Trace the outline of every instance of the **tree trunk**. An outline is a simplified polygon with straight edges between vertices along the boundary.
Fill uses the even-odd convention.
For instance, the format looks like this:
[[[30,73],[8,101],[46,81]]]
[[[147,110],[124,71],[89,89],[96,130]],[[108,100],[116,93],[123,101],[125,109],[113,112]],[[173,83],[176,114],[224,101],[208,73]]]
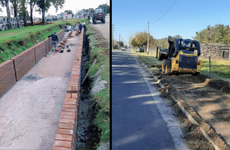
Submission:
[[[22,0],[22,5],[23,9],[22,7],[23,13],[23,17],[24,27],[27,27],[27,24],[26,13],[25,0]]]
[[[34,25],[33,20],[33,7],[31,2],[30,4],[30,14],[31,26],[33,26]]]
[[[45,8],[42,8],[42,24],[45,25]]]
[[[13,4],[14,10],[14,17],[17,17],[17,4]]]
[[[10,11],[9,4],[9,0],[6,0],[6,9],[8,21],[9,24],[10,22]],[[11,28],[10,24],[9,27],[10,28]]]

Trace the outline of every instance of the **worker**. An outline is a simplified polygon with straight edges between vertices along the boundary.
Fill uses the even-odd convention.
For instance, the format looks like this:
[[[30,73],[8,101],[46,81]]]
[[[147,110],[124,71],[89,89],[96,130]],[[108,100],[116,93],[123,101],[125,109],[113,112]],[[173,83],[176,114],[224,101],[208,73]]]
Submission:
[[[82,29],[82,25],[79,21],[78,23],[79,27],[78,28],[78,32],[81,33]]]
[[[58,35],[57,37],[56,32],[53,32],[55,33],[49,36],[48,37],[48,38],[53,37],[51,39],[52,51],[55,49],[56,50],[58,39]]]

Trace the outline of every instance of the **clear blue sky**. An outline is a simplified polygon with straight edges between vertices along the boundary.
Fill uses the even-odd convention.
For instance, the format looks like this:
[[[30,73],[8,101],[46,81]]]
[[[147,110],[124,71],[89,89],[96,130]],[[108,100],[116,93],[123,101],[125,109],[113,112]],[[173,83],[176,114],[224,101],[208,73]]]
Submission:
[[[161,19],[156,22],[150,23],[150,33],[154,38],[158,39],[179,34],[184,38],[191,38],[195,36],[195,31],[200,31],[204,29],[209,25],[214,26],[215,24],[219,24],[230,25],[230,0],[112,0],[112,24],[114,24],[114,36],[115,40],[119,40],[119,34],[121,34],[121,41],[122,37],[128,45],[128,40],[131,35],[141,31],[147,31],[147,25],[148,21],[153,21],[159,18]],[[156,15],[161,12],[158,16]],[[174,3],[175,5],[171,7]],[[164,15],[162,18],[160,16]]]

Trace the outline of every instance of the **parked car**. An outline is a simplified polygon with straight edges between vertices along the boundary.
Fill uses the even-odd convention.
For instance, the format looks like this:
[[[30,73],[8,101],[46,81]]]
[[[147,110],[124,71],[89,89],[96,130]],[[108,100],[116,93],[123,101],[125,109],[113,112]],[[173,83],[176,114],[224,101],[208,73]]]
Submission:
[[[136,52],[144,52],[144,49],[142,48],[138,48],[137,47]]]
[[[92,20],[93,20],[93,24],[96,24],[96,21],[99,20],[103,23],[105,23],[105,16],[104,12],[102,8],[97,8],[94,12]]]

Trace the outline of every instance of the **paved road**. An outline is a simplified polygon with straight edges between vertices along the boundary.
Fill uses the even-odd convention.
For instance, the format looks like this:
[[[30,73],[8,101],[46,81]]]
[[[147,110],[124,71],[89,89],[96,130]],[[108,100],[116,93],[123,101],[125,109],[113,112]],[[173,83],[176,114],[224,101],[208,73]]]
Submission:
[[[0,149],[11,149],[23,150],[27,149],[32,150],[48,150],[52,149],[53,144],[62,108],[66,93],[70,75],[75,57],[78,41],[79,37],[73,37],[67,40],[67,44],[71,43],[76,45],[70,46],[71,52],[69,53],[66,52],[62,53],[56,53],[51,52],[45,57],[37,64],[20,80],[2,97],[0,99]]]
[[[153,98],[136,62],[134,55],[131,53],[114,50],[112,53],[112,149],[141,149],[170,150],[175,149],[173,140],[168,130],[167,125],[161,116],[157,108],[156,103]]]
[[[101,32],[101,33],[110,44],[110,18],[109,13],[106,17],[105,23],[104,24],[99,21],[97,21],[97,24],[94,24],[94,27]]]

